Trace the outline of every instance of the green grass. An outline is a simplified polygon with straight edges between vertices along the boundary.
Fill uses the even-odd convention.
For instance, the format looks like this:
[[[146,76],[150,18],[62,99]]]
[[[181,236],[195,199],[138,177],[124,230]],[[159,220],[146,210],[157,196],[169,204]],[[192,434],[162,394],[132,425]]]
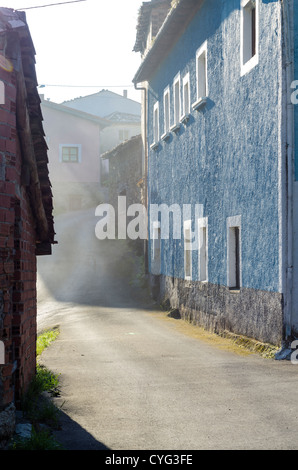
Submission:
[[[59,375],[55,374],[44,366],[37,364],[37,368],[35,377],[31,382],[27,391],[22,398],[22,409],[24,416],[33,423],[44,423],[57,429],[59,418],[59,409],[50,401],[50,396],[59,396]],[[48,396],[44,396],[44,392],[47,392]]]
[[[36,350],[37,357],[39,357],[46,348],[57,338],[59,334],[59,329],[57,328],[53,328],[55,329],[45,331],[39,335],[37,339]]]
[[[59,429],[59,415],[60,411],[51,400],[49,396],[59,396],[59,374],[55,374],[43,365],[39,363],[40,355],[59,335],[59,328],[45,331],[38,336],[37,341],[37,358],[36,373],[27,390],[22,399],[22,407],[23,416],[32,423],[32,433],[29,439],[14,438],[11,447],[12,450],[58,450],[62,448],[51,433],[51,429]],[[46,425],[48,429],[41,429],[41,425]]]
[[[63,450],[62,446],[58,443],[54,437],[47,430],[37,431],[33,427],[31,437],[27,439],[21,438],[16,438],[11,446],[11,450]]]
[[[57,393],[59,382],[59,374],[55,374],[44,366],[39,364],[37,364],[36,370],[36,374],[30,385],[27,394],[29,391],[31,396],[35,396],[40,394],[43,392],[48,392],[53,395],[57,395]]]

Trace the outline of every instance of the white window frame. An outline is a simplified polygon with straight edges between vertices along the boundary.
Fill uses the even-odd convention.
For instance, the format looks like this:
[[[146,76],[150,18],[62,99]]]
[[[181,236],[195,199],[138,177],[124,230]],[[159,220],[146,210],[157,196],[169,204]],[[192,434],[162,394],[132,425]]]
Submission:
[[[5,365],[5,346],[4,342],[0,341],[0,365]]]
[[[162,136],[161,137],[162,140],[166,140],[170,135],[170,88],[168,85],[164,91],[163,98],[164,122],[164,132]],[[167,98],[167,102],[166,104],[166,100]]]
[[[232,244],[233,244],[232,233],[232,229],[237,228],[239,229],[239,286],[237,287],[242,288],[242,242],[241,237],[242,239],[241,228],[241,217],[239,214],[238,216],[228,217],[227,220],[227,284],[230,289],[232,289],[236,287],[234,271],[235,263],[235,255]]]
[[[259,0],[241,0],[240,23],[240,54],[241,76],[245,75],[255,67],[259,62]],[[249,8],[250,10],[253,4],[255,7],[255,55],[251,56],[252,53],[249,48],[250,48],[252,40],[251,33],[251,27],[249,13]],[[245,58],[250,55],[249,59]]]
[[[158,101],[154,104],[153,111],[153,142],[150,147],[152,148],[150,149],[155,149],[158,147],[159,141],[159,103]]]
[[[184,276],[185,280],[192,280],[192,235],[191,224],[191,220],[185,220],[183,228],[184,228],[183,232],[184,236]],[[187,271],[187,256],[189,256],[189,274]],[[189,232],[189,241],[187,241],[187,232]]]
[[[205,41],[196,52],[196,101],[192,104],[193,109],[198,109],[206,103],[209,92],[208,85],[208,72],[207,45],[207,41]],[[203,77],[203,86],[201,85],[202,81]],[[204,59],[204,66],[203,63],[203,57]]]
[[[119,132],[118,139],[119,143],[122,143],[128,140],[129,140],[129,130],[127,129],[120,129]]]
[[[174,79],[173,84],[173,124],[170,129],[171,130],[176,131],[180,128],[181,122],[180,124],[181,114],[181,77],[180,72],[179,72]],[[177,113],[177,105],[178,107],[178,116]],[[178,89],[178,96],[177,93],[177,87]]]
[[[185,122],[188,121],[190,113],[190,105],[191,107],[190,100],[190,76],[189,72],[183,77],[182,84],[182,111],[181,122]],[[186,85],[188,89],[187,94],[187,100],[186,102],[185,95],[185,89]],[[187,107],[186,105],[187,102]]]
[[[198,218],[198,241],[199,245],[198,250],[198,280],[202,282],[208,282],[208,217]],[[205,237],[203,236],[205,231]]]
[[[82,159],[82,145],[80,144],[59,144],[59,162],[61,163],[65,163],[69,164],[73,163],[74,164],[81,163]],[[65,148],[66,147],[71,147],[78,148],[78,161],[76,162],[69,162],[63,161],[62,154],[63,156],[63,148]]]
[[[151,270],[152,274],[159,275],[161,271],[161,225],[159,221],[153,221],[152,224],[152,236],[151,240],[152,246],[151,267]]]

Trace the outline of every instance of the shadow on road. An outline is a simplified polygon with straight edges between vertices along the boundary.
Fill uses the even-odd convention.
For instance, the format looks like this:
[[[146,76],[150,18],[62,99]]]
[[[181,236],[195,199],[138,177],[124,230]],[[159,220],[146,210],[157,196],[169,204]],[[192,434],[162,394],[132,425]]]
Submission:
[[[62,446],[64,450],[107,450],[111,450],[102,443],[98,441],[89,433],[77,423],[70,418],[67,414],[60,410],[59,419],[62,430],[54,431],[54,434],[56,438]]]

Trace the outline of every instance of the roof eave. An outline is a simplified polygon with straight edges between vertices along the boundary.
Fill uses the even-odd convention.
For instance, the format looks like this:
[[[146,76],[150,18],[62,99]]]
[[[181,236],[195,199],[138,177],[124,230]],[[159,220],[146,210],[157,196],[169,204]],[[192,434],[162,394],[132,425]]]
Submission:
[[[148,51],[143,60],[132,81],[135,84],[148,81],[158,66],[165,56],[173,47],[195,14],[201,6],[204,0],[180,0],[170,11],[158,33],[152,46]]]
[[[48,166],[47,146],[44,137],[40,104],[37,89],[37,82],[35,66],[35,52],[29,28],[26,21],[26,16],[23,12],[19,12],[6,8],[0,8],[1,30],[0,35],[6,35],[9,52],[7,57],[13,65],[17,88],[16,105],[17,128],[24,166],[28,170],[22,175],[23,183],[27,188],[30,205],[36,222],[36,244],[45,243],[49,246],[55,243],[54,239],[55,235],[54,229],[53,208],[51,185],[49,177]]]
[[[92,115],[83,111],[57,103],[51,101],[45,100],[41,102],[43,107],[44,106],[62,112],[69,114],[70,114],[79,118],[91,121],[99,125],[103,128],[104,128],[110,125],[110,123],[107,119],[99,117],[99,116]]]

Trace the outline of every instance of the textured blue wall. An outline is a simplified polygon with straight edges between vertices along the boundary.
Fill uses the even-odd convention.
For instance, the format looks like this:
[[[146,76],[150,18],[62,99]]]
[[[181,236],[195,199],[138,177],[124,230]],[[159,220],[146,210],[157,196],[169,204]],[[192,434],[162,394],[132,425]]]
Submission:
[[[148,175],[149,191],[149,202],[156,204],[204,204],[203,216],[208,218],[208,261],[209,283],[227,285],[227,246],[226,217],[242,215],[242,287],[278,292],[279,286],[278,166],[278,100],[281,83],[278,66],[280,53],[278,31],[279,9],[278,2],[260,2],[259,64],[245,76],[240,77],[240,0],[210,0],[205,3],[154,75],[149,84],[150,90],[148,98],[148,144],[153,143],[153,106],[157,99],[160,103],[160,133],[163,134],[163,92],[167,85],[171,85],[171,106],[173,103],[173,79],[180,70],[181,78],[189,71],[191,87],[191,104],[196,100],[195,59],[196,51],[207,38],[208,44],[208,75],[209,97],[206,106],[200,111],[192,111],[190,120],[177,135],[173,132],[168,142],[161,142],[157,151],[150,150]],[[184,278],[183,240],[162,241],[162,274]],[[193,280],[197,280],[198,253],[193,251]],[[173,105],[171,112],[171,124],[173,121]]]

